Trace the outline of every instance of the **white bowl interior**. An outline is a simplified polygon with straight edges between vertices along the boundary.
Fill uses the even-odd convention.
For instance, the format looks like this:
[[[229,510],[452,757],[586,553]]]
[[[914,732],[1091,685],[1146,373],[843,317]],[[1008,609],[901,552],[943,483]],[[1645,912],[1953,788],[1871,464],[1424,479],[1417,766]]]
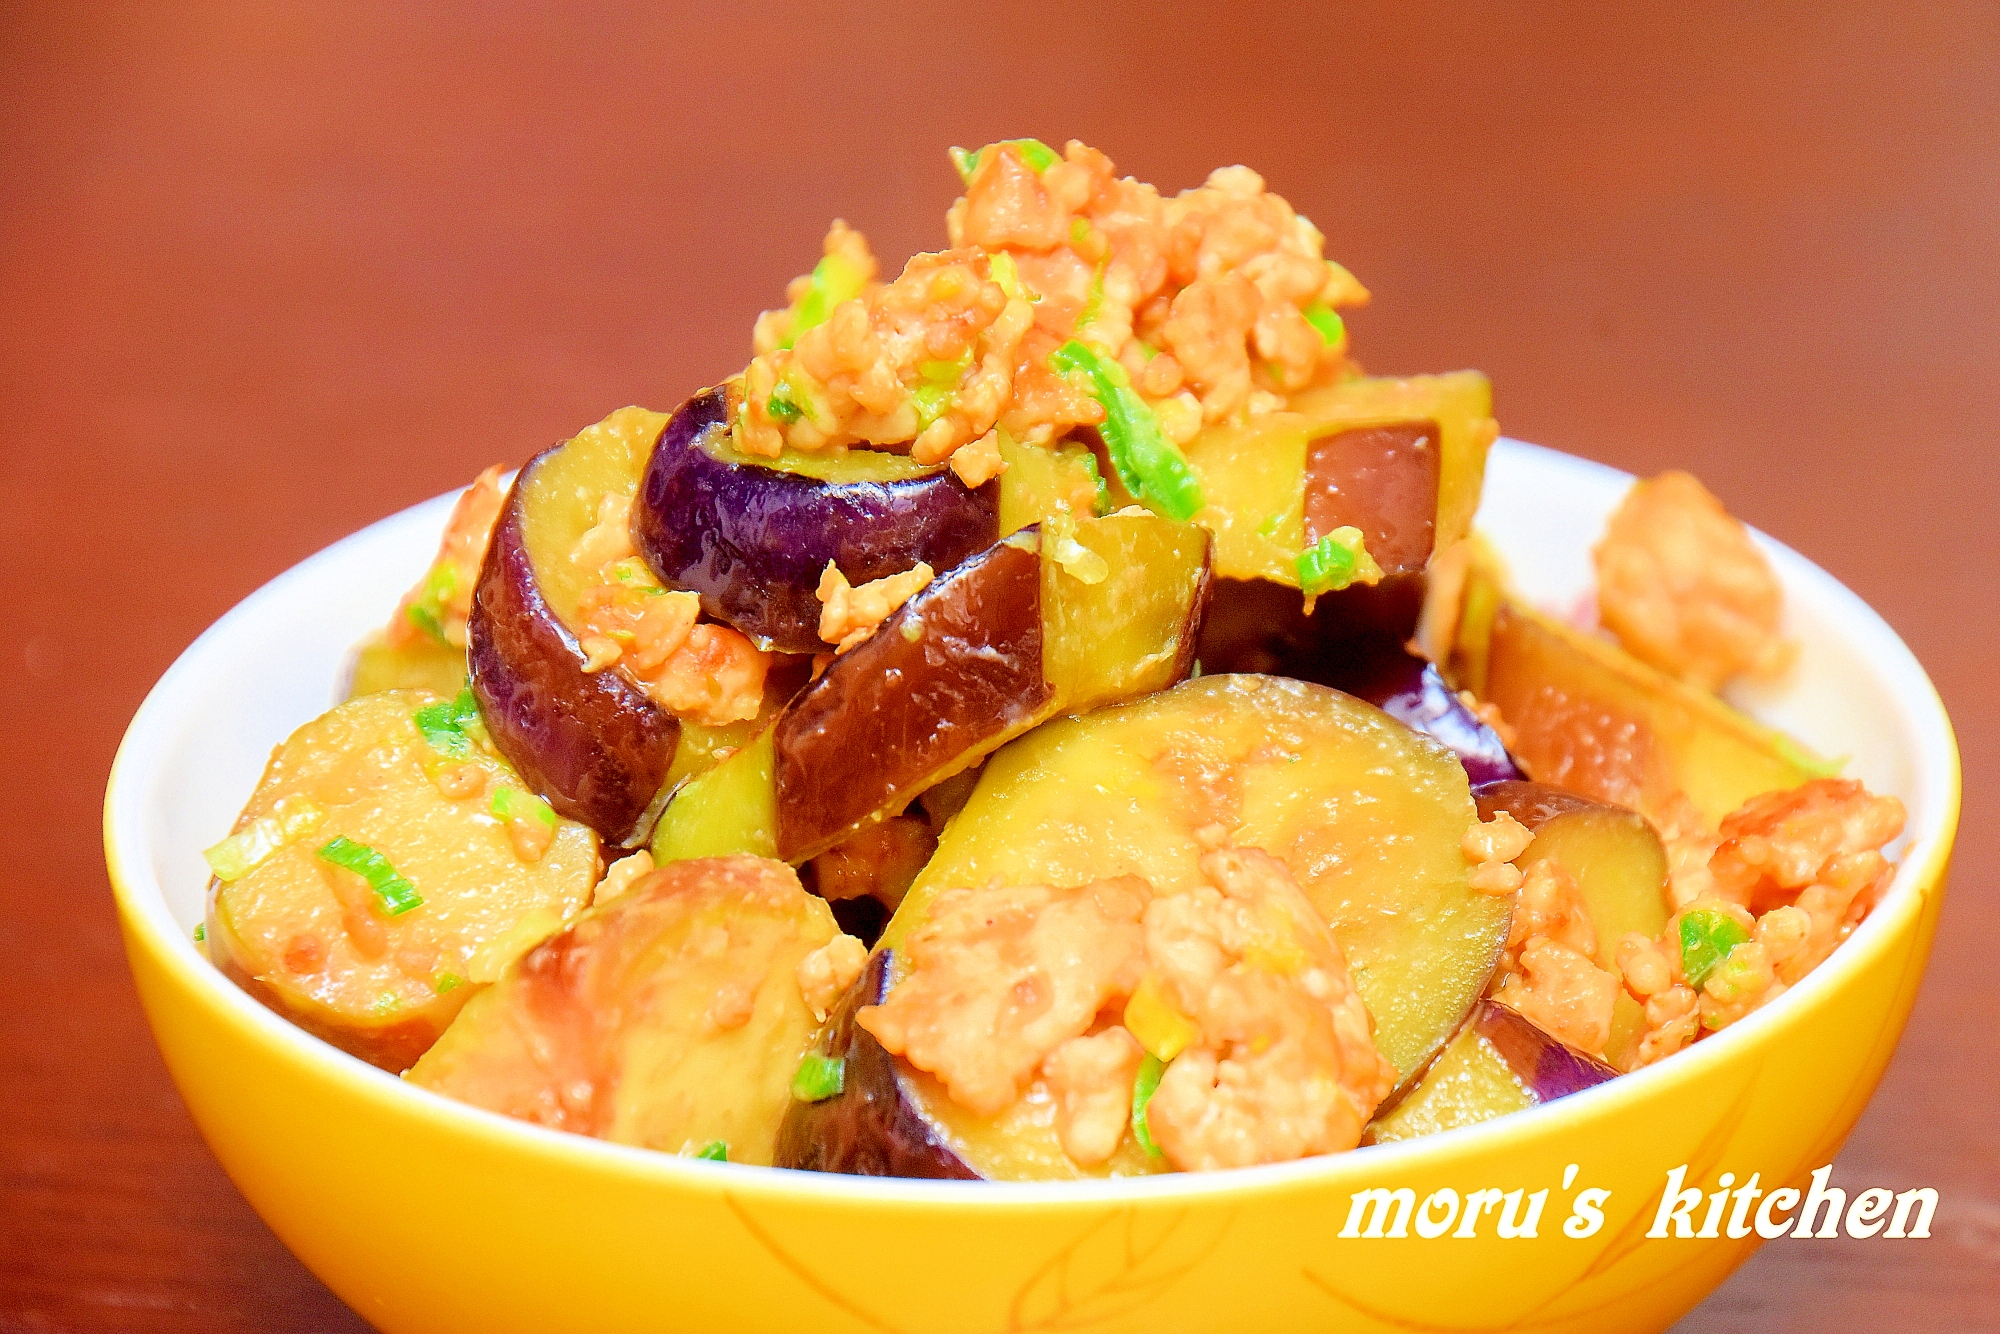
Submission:
[[[226,834],[276,743],[333,704],[355,643],[380,624],[427,565],[454,499],[447,495],[406,510],[345,539],[272,580],[212,626],[180,657],[147,698],[122,744],[107,796],[106,823],[134,911],[199,963],[190,935],[203,913],[207,870],[200,851]],[[1905,800],[1910,812],[1903,869],[1889,900],[1911,893],[1914,870],[1950,832],[1956,811],[1956,754],[1947,718],[1930,681],[1894,632],[1856,596],[1797,553],[1759,534],[1787,589],[1787,632],[1802,643],[1798,662],[1784,680],[1738,696],[1738,703],[1829,757],[1847,757],[1846,773]],[[1504,439],[1494,447],[1479,522],[1501,550],[1527,595],[1556,609],[1572,607],[1593,585],[1588,551],[1631,478],[1608,467]],[[203,963],[204,983],[262,1023],[284,1026]],[[1890,913],[1880,911],[1856,933],[1858,941]],[[300,1042],[319,1045],[300,1030],[285,1029]]]

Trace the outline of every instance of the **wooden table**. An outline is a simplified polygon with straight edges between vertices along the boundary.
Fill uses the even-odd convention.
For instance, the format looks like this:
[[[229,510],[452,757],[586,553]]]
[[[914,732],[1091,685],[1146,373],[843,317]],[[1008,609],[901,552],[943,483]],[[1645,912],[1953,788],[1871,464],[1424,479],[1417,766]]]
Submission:
[[[1682,1331],[2000,1329],[2000,1134],[1991,1097],[2000,1050],[1995,694],[2000,420],[2000,13],[1990,4],[1685,8],[1384,4],[1319,15],[1261,5],[1232,20],[1103,4],[1073,14],[971,5],[826,23],[787,8],[639,5],[573,28],[550,6],[489,1],[456,5],[9,6],[0,28],[0,625],[0,745],[7,775],[0,842],[0,1331],[324,1331],[362,1327],[258,1222],[201,1145],[152,1048],[118,945],[97,835],[101,788],[118,736],[150,684],[201,628],[256,586],[346,531],[538,448],[628,400],[663,406],[745,360],[751,320],[811,258],[828,217],[865,227],[885,257],[936,246],[955,184],[943,148],[1017,134],[1084,138],[1171,190],[1245,159],[1317,222],[1378,299],[1353,325],[1361,358],[1382,371],[1480,366],[1494,375],[1508,432],[1643,472],[1690,466],[1749,520],[1807,553],[1879,607],[1931,669],[1961,730],[1968,789],[1956,884],[1903,1048],[1839,1163],[1842,1176],[1944,1193],[1931,1241],[1774,1243],[1681,1326]]]

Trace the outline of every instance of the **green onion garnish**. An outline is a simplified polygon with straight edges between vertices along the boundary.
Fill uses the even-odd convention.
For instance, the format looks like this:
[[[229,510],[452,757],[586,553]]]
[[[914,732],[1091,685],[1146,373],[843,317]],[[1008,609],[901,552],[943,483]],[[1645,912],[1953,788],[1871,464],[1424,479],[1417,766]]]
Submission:
[[[714,1140],[703,1146],[694,1156],[698,1160],[721,1162],[728,1162],[728,1142],[723,1140]]]
[[[1204,504],[1199,482],[1181,451],[1164,438],[1154,413],[1131,387],[1123,367],[1074,338],[1049,355],[1050,365],[1062,372],[1081,372],[1090,379],[1093,394],[1105,411],[1106,419],[1099,429],[1114,469],[1128,492],[1178,521],[1188,521]]]
[[[766,404],[766,412],[771,419],[789,424],[800,419],[803,414],[799,406],[792,400],[789,383],[780,382],[769,397]]]
[[[440,560],[427,573],[422,592],[406,611],[409,621],[432,637],[441,645],[450,646],[442,625],[443,606],[456,589],[458,578],[455,568],[448,562]]]
[[[464,979],[450,972],[439,973],[435,981],[435,989],[438,994],[444,994],[464,984]]]
[[[794,1098],[807,1102],[820,1102],[839,1095],[844,1087],[844,1060],[811,1052],[803,1059],[791,1083],[791,1092]]]
[[[1325,344],[1332,345],[1338,343],[1344,335],[1344,322],[1339,314],[1323,304],[1316,301],[1304,309],[1302,313],[1306,319],[1320,334]]]
[[[1092,280],[1087,290],[1085,302],[1075,322],[1075,327],[1080,330],[1093,322],[1101,311],[1104,298],[1104,279],[1107,261],[1101,259],[1095,268]]]
[[[270,813],[204,851],[203,855],[217,879],[228,884],[240,879],[282,848],[310,833],[324,815],[317,805],[303,796],[288,796],[278,799]]]
[[[480,718],[477,700],[468,686],[452,701],[442,701],[417,710],[412,716],[413,722],[428,743],[436,749],[449,755],[462,757],[469,752],[469,739],[466,732],[466,725]]]
[[[411,882],[399,875],[384,856],[370,847],[340,835],[317,850],[316,855],[322,860],[362,876],[380,898],[385,914],[393,917],[420,906],[423,902]]]
[[[1683,970],[1690,986],[1699,989],[1711,974],[1728,956],[1734,948],[1750,939],[1750,932],[1734,917],[1718,909],[1698,908],[1683,914],[1679,925]]]
[[[1323,536],[1311,547],[1299,554],[1295,563],[1301,589],[1309,595],[1338,591],[1357,581],[1378,581],[1383,572],[1367,551],[1361,532],[1353,526],[1343,526]]]
[[[1030,168],[1039,174],[1060,160],[1060,155],[1038,139],[1028,138],[1001,141],[1001,144],[1012,146]],[[952,162],[963,180],[969,183],[981,163],[985,149],[967,151],[954,146],[949,151]],[[1001,145],[988,145],[995,148]]]
[[[534,795],[505,786],[496,787],[491,804],[492,813],[504,820],[532,818],[551,828],[557,824],[557,816],[549,805]]]
[[[1025,300],[1031,303],[1039,302],[1041,296],[1027,287],[1020,277],[1017,263],[1009,252],[1003,250],[994,252],[989,256],[989,274],[992,281],[1002,288],[1003,292],[1009,300]]]
[[[1147,1116],[1147,1107],[1158,1087],[1167,1064],[1149,1053],[1143,1058],[1133,1090],[1131,1123],[1135,1139],[1148,1155],[1158,1157],[1163,1155],[1151,1136]]]
[[[435,612],[421,603],[414,603],[406,610],[409,621],[431,637],[441,645],[449,646],[449,642],[438,617]]]
[[[843,255],[826,255],[816,265],[811,275],[809,288],[794,308],[789,337],[780,345],[789,349],[801,334],[825,321],[839,304],[861,295],[866,282],[866,274],[856,265]]]
[[[205,923],[198,923],[194,929],[193,936],[194,941],[198,943],[205,941]]]
[[[1095,453],[1085,452],[1082,456],[1082,462],[1094,485],[1093,513],[1094,517],[1104,517],[1111,512],[1111,502],[1107,484],[1099,470]]]

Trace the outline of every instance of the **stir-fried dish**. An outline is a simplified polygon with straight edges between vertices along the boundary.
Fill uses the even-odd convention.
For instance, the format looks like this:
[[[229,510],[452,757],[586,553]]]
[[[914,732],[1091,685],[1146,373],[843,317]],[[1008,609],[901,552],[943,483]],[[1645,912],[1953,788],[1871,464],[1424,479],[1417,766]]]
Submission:
[[[1169,197],[1088,147],[1013,140],[951,155],[963,181],[939,250],[886,275],[860,231],[835,221],[818,259],[755,324],[746,368],[664,413],[631,406],[463,494],[433,563],[358,656],[350,698],[283,741],[232,832],[213,847],[204,948],[226,975],[297,1025],[424,1088],[546,1126],[697,1157],[850,1173],[1021,1180],[1202,1170],[1298,1159],[1485,1122],[1664,1060],[1771,1002],[1829,956],[1884,893],[1905,811],[1719,699],[1728,680],[1787,670],[1780,582],[1744,528],[1694,477],[1674,472],[1634,485],[1597,542],[1595,603],[1556,614],[1523,598],[1471,524],[1496,423],[1480,374],[1372,378],[1352,360],[1344,316],[1369,298],[1313,225],[1240,165]]]

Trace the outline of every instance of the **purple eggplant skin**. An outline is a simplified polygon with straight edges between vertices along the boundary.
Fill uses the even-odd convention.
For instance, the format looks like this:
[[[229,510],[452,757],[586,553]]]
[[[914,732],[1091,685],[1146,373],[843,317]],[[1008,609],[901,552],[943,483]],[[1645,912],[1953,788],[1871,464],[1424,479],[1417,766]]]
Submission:
[[[794,699],[775,724],[776,855],[791,862],[815,855],[894,802],[899,792],[912,792],[974,746],[1028,723],[1055,695],[1044,673],[1040,556],[1010,540],[1000,542],[934,580],[889,617],[868,640],[841,658]]]
[[[904,1095],[896,1061],[854,1018],[861,1006],[880,1003],[886,992],[889,951],[877,950],[829,1016],[818,1051],[844,1062],[841,1092],[819,1102],[793,1101],[780,1127],[774,1161],[777,1167],[854,1175],[973,1180],[979,1178],[946,1144]]]
[[[1487,1039],[1539,1102],[1546,1103],[1618,1077],[1616,1069],[1561,1042],[1510,1008],[1488,999],[1479,1002],[1467,1024]]]
[[[1429,736],[1457,753],[1472,786],[1525,777],[1495,731],[1483,721],[1450,688],[1435,665],[1415,655],[1405,653],[1406,662],[1397,663],[1350,693],[1369,701],[1413,730]]]
[[[586,658],[575,637],[543,599],[524,537],[523,507],[527,481],[560,444],[537,456],[522,470],[497,521],[480,572],[468,629],[469,681],[492,741],[530,788],[544,796],[559,815],[589,825],[616,847],[637,847],[648,839],[663,803],[659,800],[679,740],[680,722],[617,671],[585,672]]]
[[[829,648],[818,636],[818,581],[831,560],[854,585],[908,570],[923,561],[940,573],[998,540],[998,480],[970,490],[947,468],[900,481],[829,481],[774,468],[725,462],[702,447],[712,432],[729,430],[728,393],[719,386],[698,392],[675,412],[650,456],[630,526],[636,549],[664,585],[696,592],[708,617],[731,625],[765,648],[797,653],[821,653]]]
[[[1403,647],[1414,636],[1426,589],[1423,574],[1394,575],[1373,586],[1358,585],[1318,598],[1309,615],[1298,591],[1264,581],[1218,580],[1196,654],[1206,674],[1246,672],[1286,676],[1332,687],[1376,705],[1414,730],[1430,736],[1458,754],[1472,784],[1525,777],[1496,733],[1463,703],[1434,666]]]

